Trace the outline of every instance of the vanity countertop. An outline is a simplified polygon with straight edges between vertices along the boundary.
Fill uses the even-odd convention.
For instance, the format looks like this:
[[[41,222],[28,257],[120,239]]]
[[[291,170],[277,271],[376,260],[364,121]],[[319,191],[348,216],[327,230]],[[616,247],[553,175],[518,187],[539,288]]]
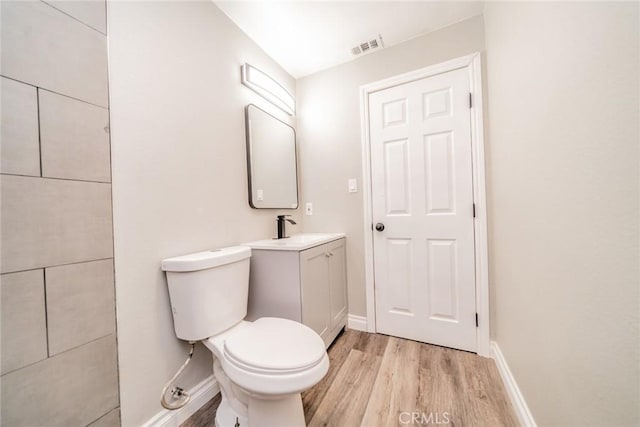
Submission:
[[[304,233],[300,234],[296,234],[284,239],[270,239],[251,242],[240,244],[243,246],[247,246],[253,249],[260,250],[300,251],[307,249],[346,237],[346,233]]]

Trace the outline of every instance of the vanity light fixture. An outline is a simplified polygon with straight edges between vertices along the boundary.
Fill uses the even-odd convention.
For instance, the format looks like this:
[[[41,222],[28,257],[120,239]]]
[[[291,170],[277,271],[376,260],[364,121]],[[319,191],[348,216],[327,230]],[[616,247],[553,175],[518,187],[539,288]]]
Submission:
[[[295,115],[295,101],[292,95],[286,89],[270,76],[247,63],[241,66],[242,83],[290,115]]]

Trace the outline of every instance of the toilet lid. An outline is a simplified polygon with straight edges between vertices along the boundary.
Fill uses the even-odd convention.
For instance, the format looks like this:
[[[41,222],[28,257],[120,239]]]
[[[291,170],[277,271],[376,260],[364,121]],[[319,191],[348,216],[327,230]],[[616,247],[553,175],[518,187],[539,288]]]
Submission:
[[[233,361],[237,361],[249,367],[270,370],[293,370],[312,366],[320,362],[326,353],[324,343],[320,336],[308,327],[300,323],[286,319],[274,318],[260,318],[247,327],[230,336],[225,342],[224,347],[226,355]]]

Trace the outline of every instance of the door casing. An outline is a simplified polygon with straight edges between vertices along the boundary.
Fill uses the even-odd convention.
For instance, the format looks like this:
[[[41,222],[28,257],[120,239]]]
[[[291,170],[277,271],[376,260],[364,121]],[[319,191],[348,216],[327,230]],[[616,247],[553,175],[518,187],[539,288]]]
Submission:
[[[472,103],[471,114],[471,128],[473,195],[476,215],[474,219],[475,265],[476,309],[478,314],[477,341],[477,352],[479,356],[490,357],[490,320],[489,297],[487,233],[486,197],[484,151],[483,103],[481,65],[481,54],[477,52],[469,55],[368,84],[360,87],[363,185],[365,256],[365,278],[367,317],[367,331],[376,333],[374,272],[372,223],[373,224],[371,179],[370,137],[369,132],[369,106],[368,99],[370,93],[462,68],[468,68]]]

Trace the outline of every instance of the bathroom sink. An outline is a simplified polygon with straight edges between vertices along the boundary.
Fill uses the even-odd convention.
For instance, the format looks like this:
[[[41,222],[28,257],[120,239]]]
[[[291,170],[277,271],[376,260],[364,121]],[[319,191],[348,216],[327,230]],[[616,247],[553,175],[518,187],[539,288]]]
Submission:
[[[301,233],[282,239],[270,239],[257,241],[253,242],[243,243],[242,246],[247,246],[253,249],[295,251],[300,251],[326,243],[346,237],[345,233]]]

